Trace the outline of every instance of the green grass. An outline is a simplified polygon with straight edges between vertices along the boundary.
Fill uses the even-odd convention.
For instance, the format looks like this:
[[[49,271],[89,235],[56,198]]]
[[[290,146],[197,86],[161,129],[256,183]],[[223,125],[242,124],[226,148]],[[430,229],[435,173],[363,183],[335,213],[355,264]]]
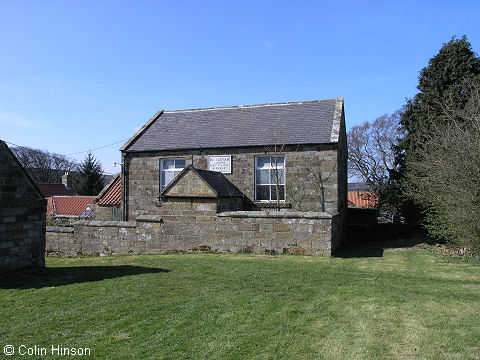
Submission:
[[[56,343],[68,347],[89,347],[94,359],[408,359],[480,359],[480,265],[448,260],[427,250],[395,252],[386,251],[381,257],[347,258],[323,258],[296,256],[265,256],[210,254],[180,254],[149,256],[121,256],[82,258],[47,257],[47,268],[40,275],[29,271],[0,279],[0,359],[4,344],[49,347]]]

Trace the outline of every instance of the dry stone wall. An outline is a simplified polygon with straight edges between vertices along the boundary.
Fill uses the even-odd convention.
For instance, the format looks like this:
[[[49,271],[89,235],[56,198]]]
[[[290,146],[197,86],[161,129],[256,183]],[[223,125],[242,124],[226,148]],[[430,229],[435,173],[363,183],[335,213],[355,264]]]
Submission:
[[[194,201],[180,201],[176,203],[174,212],[165,211],[162,216],[140,216],[134,221],[123,222],[82,220],[73,224],[73,232],[69,229],[62,230],[52,227],[47,228],[47,252],[72,256],[79,255],[108,254],[157,254],[171,252],[188,252],[201,251],[270,254],[301,254],[330,256],[339,242],[336,236],[336,217],[326,213],[310,212],[292,212],[236,211],[217,214],[214,205],[206,199],[199,199]]]

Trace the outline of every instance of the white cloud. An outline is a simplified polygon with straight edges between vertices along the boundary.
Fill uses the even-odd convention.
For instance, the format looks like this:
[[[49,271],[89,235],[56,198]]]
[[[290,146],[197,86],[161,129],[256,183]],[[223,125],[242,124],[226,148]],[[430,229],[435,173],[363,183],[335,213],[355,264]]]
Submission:
[[[263,43],[266,48],[270,48],[274,46],[275,44],[273,42],[267,41],[263,41]]]

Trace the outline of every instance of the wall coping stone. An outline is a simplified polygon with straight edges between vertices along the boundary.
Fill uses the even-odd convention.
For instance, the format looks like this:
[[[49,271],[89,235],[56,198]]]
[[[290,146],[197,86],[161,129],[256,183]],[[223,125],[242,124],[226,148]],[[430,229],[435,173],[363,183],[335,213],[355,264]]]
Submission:
[[[311,212],[289,211],[231,211],[227,212],[223,212],[216,215],[222,217],[248,218],[297,218],[320,219],[331,219],[337,216],[338,214],[333,215],[325,212]]]
[[[162,222],[162,217],[157,215],[138,215],[135,220],[141,222]]]
[[[131,228],[135,228],[137,224],[133,221],[108,221],[86,220],[78,220],[80,221],[76,221],[73,225],[77,225],[97,227],[114,227]]]
[[[46,231],[49,232],[69,233],[73,233],[74,232],[74,228],[72,227],[52,226],[46,226]]]

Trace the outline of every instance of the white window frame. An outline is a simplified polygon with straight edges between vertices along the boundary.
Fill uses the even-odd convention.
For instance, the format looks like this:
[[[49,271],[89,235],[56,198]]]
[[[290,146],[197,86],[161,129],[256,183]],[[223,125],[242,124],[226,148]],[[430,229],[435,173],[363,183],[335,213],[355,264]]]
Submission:
[[[285,163],[286,161],[284,153],[280,155],[259,155],[255,156],[254,182],[254,186],[255,202],[263,202],[268,203],[275,202],[278,200],[272,199],[271,186],[276,186],[277,184],[275,183],[262,184],[258,184],[258,185],[262,185],[269,186],[269,200],[258,200],[257,195],[257,175],[257,170],[266,169],[272,170],[279,169],[283,170],[283,174],[284,182],[277,185],[284,187],[284,198],[279,200],[281,202],[285,202],[286,194],[286,170]],[[267,157],[271,158],[270,165],[269,167],[265,167],[259,168],[258,165],[258,159]],[[272,163],[273,158],[283,157],[283,164],[277,163],[277,166],[275,168],[275,163]]]
[[[186,166],[186,158],[181,158],[174,157],[176,158],[164,158],[160,159],[160,192],[162,192],[170,183],[170,182],[167,184],[163,184],[162,181],[162,176],[163,172],[181,172]],[[164,162],[167,161],[172,161],[170,160],[177,161],[181,160],[185,161],[185,166],[182,168],[178,168],[176,167],[168,169],[164,169]]]

